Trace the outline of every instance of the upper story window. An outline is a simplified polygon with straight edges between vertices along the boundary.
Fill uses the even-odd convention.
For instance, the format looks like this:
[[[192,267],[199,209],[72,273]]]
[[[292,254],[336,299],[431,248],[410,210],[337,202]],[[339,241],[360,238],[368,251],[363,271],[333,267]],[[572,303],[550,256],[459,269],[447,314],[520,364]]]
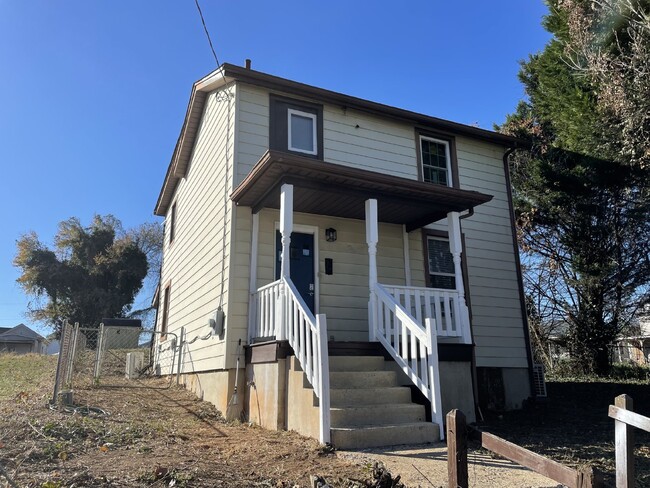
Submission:
[[[323,159],[323,107],[319,105],[270,94],[269,149],[296,153],[305,156]]]
[[[317,118],[315,114],[308,113],[292,109],[288,109],[288,150],[314,155],[317,155]]]
[[[422,175],[424,181],[447,186],[453,186],[451,162],[449,142],[424,136],[420,136],[421,153]]]

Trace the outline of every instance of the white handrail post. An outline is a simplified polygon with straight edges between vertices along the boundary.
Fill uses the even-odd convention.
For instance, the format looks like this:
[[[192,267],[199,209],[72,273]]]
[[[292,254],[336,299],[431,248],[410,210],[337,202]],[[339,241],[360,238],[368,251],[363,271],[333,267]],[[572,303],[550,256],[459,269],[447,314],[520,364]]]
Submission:
[[[436,328],[435,321],[428,317],[425,322],[428,356],[429,393],[431,405],[432,422],[439,425],[440,439],[444,440],[445,431],[444,433],[440,385],[439,367]]]
[[[290,277],[290,248],[291,236],[293,228],[293,185],[287,184],[281,185],[280,206],[280,226],[282,250],[281,251],[281,270],[280,277],[282,281],[279,291],[279,298],[277,303],[276,312],[275,336],[277,340],[282,340],[286,339],[286,326],[285,322],[286,314],[286,296],[285,283]]]
[[[377,298],[375,292],[375,288],[377,281],[377,259],[378,227],[378,220],[377,199],[368,199],[365,203],[366,229],[366,239],[368,247],[369,259],[369,301],[368,310],[369,332],[369,342],[376,341],[377,311]]]
[[[466,304],[464,283],[463,279],[461,253],[462,255],[462,239],[460,225],[460,214],[457,212],[449,212],[447,215],[450,251],[453,259],[456,288],[459,296],[460,313],[460,317],[456,317],[462,333],[463,343],[467,344],[471,344],[471,338],[468,308]]]
[[[330,442],[330,393],[329,370],[329,362],[328,343],[326,318],[325,314],[317,314],[316,321],[318,333],[318,343],[320,363],[318,367],[318,375],[319,373],[318,383],[321,391],[319,396],[320,406],[320,416],[319,435],[321,444]]]

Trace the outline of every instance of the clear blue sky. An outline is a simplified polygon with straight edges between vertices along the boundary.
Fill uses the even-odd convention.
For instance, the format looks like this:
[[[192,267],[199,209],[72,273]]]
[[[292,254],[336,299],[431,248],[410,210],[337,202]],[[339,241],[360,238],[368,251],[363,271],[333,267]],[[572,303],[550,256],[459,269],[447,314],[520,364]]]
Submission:
[[[45,243],[51,243],[59,221],[77,215],[86,225],[95,213],[113,213],[128,227],[156,219],[152,211],[182,123],[192,83],[215,67],[193,0],[65,0],[0,0],[0,161],[3,179],[0,194],[0,326],[30,323],[24,315],[29,301],[15,282],[19,271],[12,266],[16,239],[33,229]],[[547,10],[541,0],[452,1],[419,1],[405,2],[336,0],[232,1],[201,0],[201,4],[220,61],[243,65],[245,57],[252,59],[254,69],[344,93],[488,129],[514,109],[523,92],[517,79],[518,61],[543,48],[548,39],[539,22]]]

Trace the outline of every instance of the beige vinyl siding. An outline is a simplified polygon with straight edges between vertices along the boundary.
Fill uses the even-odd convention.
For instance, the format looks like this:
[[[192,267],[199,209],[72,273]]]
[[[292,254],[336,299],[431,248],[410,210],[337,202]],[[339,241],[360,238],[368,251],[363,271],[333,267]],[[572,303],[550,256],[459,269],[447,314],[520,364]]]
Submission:
[[[294,224],[318,227],[318,266],[319,312],[327,315],[328,335],[336,340],[368,341],[368,252],[365,233],[365,221],[295,213]],[[402,226],[389,224],[379,224],[378,265],[378,279],[381,283],[401,285],[405,283]],[[276,224],[279,220],[279,211],[267,209],[260,212],[259,247],[257,278],[257,286],[261,287],[274,281],[275,251],[275,238]],[[336,242],[327,242],[324,237],[324,229],[331,227],[336,228],[338,237]],[[331,258],[333,262],[333,275],[325,275],[324,258]]]
[[[493,200],[476,208],[473,217],[461,221],[466,245],[474,335],[478,366],[513,367],[527,367],[526,350],[503,164],[504,147],[457,136],[456,140],[460,186],[464,189],[475,190],[495,196]],[[323,103],[323,142],[324,159],[329,162],[412,179],[418,178],[415,128],[411,125]],[[318,216],[300,216],[295,222],[318,226],[320,230],[332,225],[339,233],[338,242],[330,243],[320,240],[320,268],[325,256],[334,259],[334,275],[326,276],[321,268],[321,311],[328,314],[328,327],[349,340],[365,340],[367,336],[367,252],[364,223]],[[268,147],[269,91],[239,83],[238,134],[236,183],[241,182]],[[394,226],[388,231],[381,225],[378,262],[380,282],[404,284],[402,236],[400,226]],[[268,221],[269,210],[261,213],[258,270],[258,287],[273,281],[273,218]],[[411,281],[413,286],[425,286],[425,272],[422,233],[416,230],[409,234]],[[446,231],[446,221],[430,227]],[[242,226],[241,246],[247,245]],[[509,338],[503,341],[492,340],[499,337]]]
[[[269,93],[265,90],[245,84],[237,83],[238,99],[237,115],[238,133],[238,138],[235,187],[242,181],[269,147]]]
[[[457,141],[460,186],[464,189],[474,190],[493,195],[493,200],[476,208],[473,216],[461,221],[465,239],[472,311],[473,334],[476,345],[476,359],[478,367],[527,367],[526,347],[511,228],[506,184],[503,163],[503,148],[489,144],[459,137]]]
[[[169,236],[166,231],[161,281],[163,288],[169,283],[171,287],[168,323],[168,331],[180,335],[181,326],[185,328],[187,341],[209,332],[208,320],[220,304],[221,285],[223,280],[223,307],[229,319],[228,284],[232,213],[230,200],[226,198],[232,187],[232,166],[234,143],[234,100],[217,100],[217,91],[208,95],[186,176],[179,183],[173,199],[177,206],[174,242],[170,245]],[[182,370],[186,373],[224,368],[224,339],[213,337],[206,340],[198,340],[185,348]],[[226,169],[226,146],[228,142],[228,165]],[[231,106],[230,115],[228,109],[229,102]]]
[[[324,159],[329,162],[417,180],[417,170],[413,127],[377,117],[324,104],[323,117],[323,141]],[[269,92],[260,88],[238,83],[239,106],[238,111],[239,136],[236,184],[241,182],[268,148],[269,126]]]
[[[414,163],[416,158],[413,127],[377,117],[342,108],[325,105],[323,115],[324,134],[324,159],[329,162],[371,171],[379,171],[383,173],[410,179],[418,179],[417,167]]]

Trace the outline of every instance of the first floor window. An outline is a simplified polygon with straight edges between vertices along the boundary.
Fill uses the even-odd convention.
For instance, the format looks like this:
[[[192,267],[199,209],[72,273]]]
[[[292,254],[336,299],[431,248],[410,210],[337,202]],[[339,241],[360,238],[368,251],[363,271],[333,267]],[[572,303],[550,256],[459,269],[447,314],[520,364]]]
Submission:
[[[421,147],[422,171],[423,181],[448,186],[452,186],[450,153],[449,152],[449,142],[423,136],[420,139]]]
[[[163,306],[161,324],[160,332],[161,334],[161,340],[165,340],[168,328],[168,321],[170,301],[170,297],[171,285],[166,285],[163,295]]]
[[[288,150],[314,155],[317,155],[317,118],[315,114],[304,112],[292,109],[288,109]]]
[[[452,254],[450,252],[448,239],[435,237],[428,237],[427,242],[428,246],[429,281],[431,287],[445,289],[456,289],[455,271]]]

